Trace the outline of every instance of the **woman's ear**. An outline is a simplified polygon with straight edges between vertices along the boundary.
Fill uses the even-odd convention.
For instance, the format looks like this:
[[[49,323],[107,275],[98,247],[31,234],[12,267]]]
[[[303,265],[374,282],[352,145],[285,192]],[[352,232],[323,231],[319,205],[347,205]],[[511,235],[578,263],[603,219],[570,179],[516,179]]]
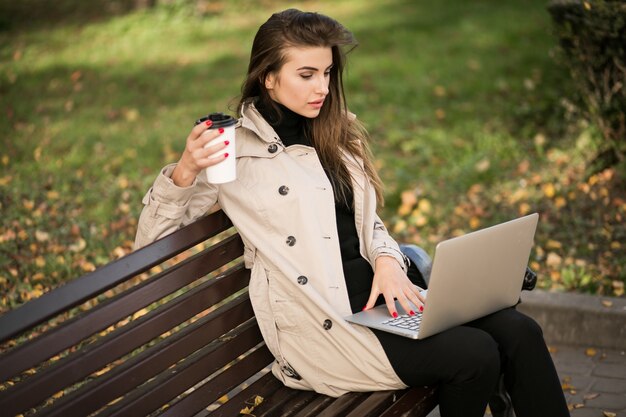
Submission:
[[[265,77],[264,83],[266,90],[272,90],[274,89],[274,85],[276,81],[276,78],[273,72],[269,72]]]

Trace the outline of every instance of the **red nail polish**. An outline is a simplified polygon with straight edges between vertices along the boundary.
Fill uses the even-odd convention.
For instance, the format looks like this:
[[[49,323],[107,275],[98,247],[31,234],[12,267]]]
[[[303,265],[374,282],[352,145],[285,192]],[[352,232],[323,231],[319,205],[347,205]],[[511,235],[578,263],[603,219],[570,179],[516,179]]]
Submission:
[[[224,158],[226,158],[230,155],[227,153],[226,153],[224,154]]]
[[[410,310],[409,313],[410,316],[414,316],[415,314],[416,313],[412,310]]]
[[[228,146],[230,142],[228,141],[224,141],[224,143],[227,147]]]
[[[363,311],[365,311],[367,308],[367,306],[364,306],[362,310]]]
[[[420,312],[423,312],[424,308],[423,306],[420,306],[419,309]]]
[[[213,123],[212,120],[207,120],[205,123],[206,126],[208,127],[212,126]]]
[[[399,317],[398,316],[398,313],[397,312],[393,312],[392,316],[395,318]]]
[[[224,133],[224,129],[223,128],[219,128],[218,130],[220,134],[223,134]]]

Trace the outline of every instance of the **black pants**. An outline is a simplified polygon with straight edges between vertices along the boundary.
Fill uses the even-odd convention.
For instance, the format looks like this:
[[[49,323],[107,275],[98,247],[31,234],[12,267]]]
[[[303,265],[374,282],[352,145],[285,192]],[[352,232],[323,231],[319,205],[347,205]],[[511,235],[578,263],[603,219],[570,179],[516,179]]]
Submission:
[[[381,343],[394,369],[402,381],[409,386],[439,385],[439,406],[442,417],[482,417],[502,372],[507,391],[511,397],[517,417],[554,417],[569,416],[565,398],[551,357],[544,341],[541,328],[534,320],[513,308],[508,308],[422,340],[414,340],[380,331],[374,331]],[[410,278],[419,285],[419,278],[409,271]]]

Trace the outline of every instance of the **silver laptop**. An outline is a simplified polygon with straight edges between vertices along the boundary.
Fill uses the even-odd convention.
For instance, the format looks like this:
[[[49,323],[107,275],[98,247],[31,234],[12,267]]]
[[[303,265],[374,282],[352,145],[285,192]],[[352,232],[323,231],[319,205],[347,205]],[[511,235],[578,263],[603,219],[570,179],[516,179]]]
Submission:
[[[396,306],[399,317],[395,319],[391,317],[385,304],[346,317],[347,321],[397,334],[414,339],[423,339],[453,327],[487,315],[501,309],[515,305],[519,298],[539,216],[535,213],[442,242],[437,245],[423,312],[410,317],[396,300]],[[419,310],[412,304],[413,312]]]

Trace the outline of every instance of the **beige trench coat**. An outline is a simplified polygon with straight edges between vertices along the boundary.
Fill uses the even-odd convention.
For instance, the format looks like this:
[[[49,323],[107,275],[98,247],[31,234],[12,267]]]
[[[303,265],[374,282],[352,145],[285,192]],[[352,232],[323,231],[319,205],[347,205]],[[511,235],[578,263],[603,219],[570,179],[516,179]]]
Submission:
[[[245,108],[236,130],[237,181],[219,185],[208,184],[200,175],[192,186],[185,188],[176,187],[170,178],[174,165],[166,166],[144,198],[135,245],[140,247],[170,233],[204,214],[217,203],[228,215],[238,230],[245,244],[245,264],[251,271],[249,291],[253,308],[266,344],[276,359],[272,369],[274,375],[289,387],[314,391],[332,396],[338,396],[349,391],[369,391],[405,388],[393,370],[378,340],[370,330],[347,322],[342,318],[351,313],[342,264],[336,224],[333,191],[314,149],[304,145],[295,145],[285,148],[275,132],[250,104]],[[378,255],[392,256],[406,269],[403,256],[376,213],[376,199],[374,189],[366,178],[361,161],[346,155],[346,161],[353,178],[356,223],[362,256],[373,265]]]

